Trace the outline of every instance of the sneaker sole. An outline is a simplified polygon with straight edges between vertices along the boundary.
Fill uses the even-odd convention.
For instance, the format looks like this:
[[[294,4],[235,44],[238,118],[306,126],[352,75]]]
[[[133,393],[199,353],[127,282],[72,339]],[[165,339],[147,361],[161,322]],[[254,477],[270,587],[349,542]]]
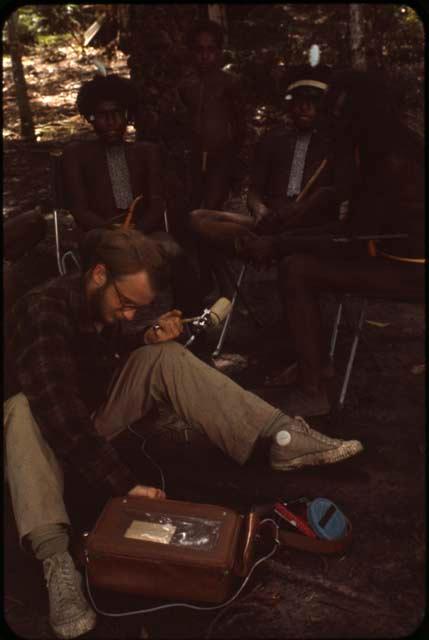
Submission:
[[[363,445],[358,441],[348,441],[336,448],[321,452],[307,454],[285,462],[279,462],[271,461],[271,468],[277,471],[285,471],[297,469],[306,466],[314,466],[326,464],[332,464],[353,456],[363,451]]]
[[[50,624],[56,636],[64,640],[71,640],[92,630],[96,624],[96,614],[92,609],[88,609],[81,617],[73,621],[59,625]]]

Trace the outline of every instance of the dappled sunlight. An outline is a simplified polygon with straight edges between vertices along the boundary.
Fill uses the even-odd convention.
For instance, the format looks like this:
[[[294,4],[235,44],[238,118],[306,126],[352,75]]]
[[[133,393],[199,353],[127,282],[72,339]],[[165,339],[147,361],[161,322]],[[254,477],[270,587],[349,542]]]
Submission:
[[[28,93],[37,136],[42,136],[46,142],[50,137],[56,140],[75,134],[80,130],[88,130],[86,123],[76,112],[75,103],[78,90],[82,82],[91,78],[96,72],[96,66],[90,61],[95,58],[103,58],[103,52],[93,48],[89,48],[87,58],[78,55],[76,49],[70,46],[60,46],[55,49],[55,61],[51,61],[54,52],[39,48],[30,56],[23,56],[23,63],[28,89]],[[20,138],[20,123],[13,82],[10,56],[6,55],[4,59],[3,96],[4,140],[16,140]],[[111,72],[128,75],[125,55],[119,52],[109,65]],[[49,136],[45,135],[49,130]]]
[[[104,59],[103,52],[89,47],[87,58],[83,59],[73,46],[60,46],[48,50],[42,47],[35,48],[33,54],[23,56],[23,64],[27,83],[28,95],[33,116],[37,143],[30,144],[22,140],[18,108],[13,80],[10,56],[5,55],[3,62],[3,143],[4,147],[3,184],[3,216],[8,217],[34,208],[35,204],[40,204],[45,212],[50,209],[50,195],[49,152],[55,148],[61,148],[76,137],[92,136],[92,130],[83,117],[78,114],[75,104],[78,90],[82,82],[90,79],[96,74],[96,68],[90,61],[94,58]],[[109,71],[129,76],[129,71],[126,64],[126,56],[119,51],[109,64]]]

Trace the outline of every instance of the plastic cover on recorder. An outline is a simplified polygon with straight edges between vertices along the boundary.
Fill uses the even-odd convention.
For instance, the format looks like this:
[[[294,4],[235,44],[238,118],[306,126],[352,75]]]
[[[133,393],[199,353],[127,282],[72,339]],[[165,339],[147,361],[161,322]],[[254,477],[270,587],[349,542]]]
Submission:
[[[123,537],[162,544],[169,544],[199,550],[211,550],[216,547],[219,537],[220,528],[222,523],[218,521],[189,516],[183,516],[160,513],[145,512],[140,514],[138,519],[133,519]]]

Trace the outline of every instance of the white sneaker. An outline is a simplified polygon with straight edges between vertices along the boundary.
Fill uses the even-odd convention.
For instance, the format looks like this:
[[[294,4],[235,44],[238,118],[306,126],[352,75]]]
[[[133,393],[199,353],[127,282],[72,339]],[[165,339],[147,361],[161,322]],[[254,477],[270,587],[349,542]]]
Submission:
[[[274,440],[271,446],[270,458],[271,466],[276,471],[287,471],[309,466],[315,466],[335,463],[353,456],[364,450],[362,444],[356,440],[344,440],[331,438],[311,428],[301,416],[295,416],[294,422],[286,427],[291,436],[290,444],[279,446]]]
[[[90,607],[82,592],[82,577],[76,569],[73,560],[68,552],[62,552],[43,560],[43,568],[48,590],[50,611],[49,622],[56,636],[66,640],[72,639],[88,632],[94,628],[96,623],[96,614]]]

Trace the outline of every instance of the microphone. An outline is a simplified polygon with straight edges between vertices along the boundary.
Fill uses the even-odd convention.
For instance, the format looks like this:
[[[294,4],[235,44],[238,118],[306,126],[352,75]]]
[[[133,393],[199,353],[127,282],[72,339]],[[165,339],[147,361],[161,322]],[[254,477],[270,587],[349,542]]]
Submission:
[[[184,323],[192,323],[194,330],[194,334],[189,339],[185,345],[186,348],[193,342],[196,336],[202,331],[208,328],[215,328],[219,326],[231,311],[232,305],[231,301],[224,297],[221,297],[214,303],[210,309],[206,308],[201,315],[191,318],[186,318],[181,321]]]
[[[208,322],[211,327],[215,327],[219,326],[231,310],[232,303],[225,297],[221,297],[215,302],[209,310],[205,309],[202,315],[190,318],[186,318],[182,319],[182,323],[195,323],[205,318],[208,310]]]

